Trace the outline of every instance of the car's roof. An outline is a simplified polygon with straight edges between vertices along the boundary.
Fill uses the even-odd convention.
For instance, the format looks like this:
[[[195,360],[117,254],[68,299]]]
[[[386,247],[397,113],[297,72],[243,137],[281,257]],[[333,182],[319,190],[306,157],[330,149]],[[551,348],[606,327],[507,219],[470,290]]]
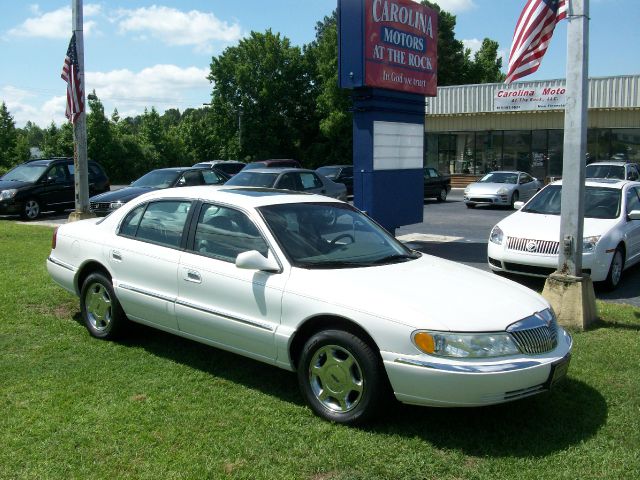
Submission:
[[[495,170],[488,173],[491,174],[496,173],[515,174],[525,173],[527,172],[508,170]]]
[[[259,174],[275,174],[293,172],[314,172],[313,170],[300,168],[290,167],[277,167],[275,168],[257,168],[243,171],[242,173]]]
[[[181,172],[189,170],[209,170],[205,167],[195,167],[186,166],[182,167],[170,167],[155,169],[151,171],[160,171]]]
[[[623,166],[631,163],[627,162],[621,161],[600,161],[598,162],[593,162],[586,166],[598,165],[613,166]]]
[[[53,158],[39,159],[31,160],[27,162],[26,163],[30,165],[48,165],[53,162],[60,161],[70,162],[73,161],[73,158],[67,157],[51,157]]]
[[[238,164],[245,165],[245,163],[237,160],[209,160],[211,161],[206,161],[198,162],[198,163],[194,165],[194,167],[197,165],[203,165],[207,164],[208,165],[229,164]]]
[[[163,189],[147,193],[142,198],[149,200],[168,198],[189,198],[213,201],[234,205],[239,207],[254,208],[267,205],[294,203],[322,202],[327,203],[342,203],[333,198],[312,194],[266,188],[251,187],[209,186],[195,186]]]
[[[625,185],[630,184],[636,184],[640,187],[640,182],[625,180],[609,178],[587,178],[585,182],[585,186],[596,187],[606,187],[618,189],[622,189]],[[551,183],[551,185],[562,185],[562,179]]]
[[[353,165],[345,164],[343,165],[325,165],[318,167],[318,169],[323,168],[340,168],[353,167]]]

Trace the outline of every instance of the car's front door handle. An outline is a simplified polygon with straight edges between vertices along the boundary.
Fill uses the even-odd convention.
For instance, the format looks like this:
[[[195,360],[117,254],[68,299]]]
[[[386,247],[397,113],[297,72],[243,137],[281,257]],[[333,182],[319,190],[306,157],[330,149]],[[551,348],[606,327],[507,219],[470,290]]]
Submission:
[[[120,252],[113,250],[111,253],[112,258],[117,261],[122,261],[122,256],[120,253]]]
[[[184,280],[189,282],[196,283],[201,283],[202,281],[200,274],[198,272],[191,270],[186,270]]]

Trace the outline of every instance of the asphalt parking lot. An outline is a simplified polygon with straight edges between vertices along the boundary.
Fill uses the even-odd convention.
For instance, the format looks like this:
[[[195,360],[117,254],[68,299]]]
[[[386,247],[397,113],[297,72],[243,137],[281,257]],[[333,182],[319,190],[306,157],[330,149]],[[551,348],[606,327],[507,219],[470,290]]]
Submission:
[[[396,236],[416,250],[489,271],[486,260],[487,241],[491,228],[502,219],[511,214],[514,210],[485,207],[478,207],[474,209],[467,209],[462,200],[462,189],[456,189],[451,192],[447,201],[441,203],[434,200],[425,200],[422,223],[402,227],[396,230]],[[596,297],[601,300],[634,305],[640,308],[640,264],[626,271],[620,286],[613,292],[606,292],[596,287]],[[66,222],[70,211],[63,214],[44,212],[39,220],[25,223],[55,226]],[[512,275],[509,278],[540,292],[544,285],[544,279]],[[16,217],[0,217],[0,221],[21,221]],[[122,188],[116,185],[113,189]]]
[[[473,209],[467,209],[462,200],[462,189],[452,190],[446,202],[440,203],[434,200],[425,200],[424,206],[423,223],[401,227],[396,232],[396,236],[419,251],[469,265],[490,272],[486,259],[488,237],[492,227],[502,219],[511,214],[514,210],[488,207],[477,207]],[[604,292],[596,286],[595,292],[597,299],[640,306],[640,265],[636,265],[624,273],[620,286],[614,292]],[[544,286],[544,279],[529,277],[510,275],[509,278],[540,292]]]

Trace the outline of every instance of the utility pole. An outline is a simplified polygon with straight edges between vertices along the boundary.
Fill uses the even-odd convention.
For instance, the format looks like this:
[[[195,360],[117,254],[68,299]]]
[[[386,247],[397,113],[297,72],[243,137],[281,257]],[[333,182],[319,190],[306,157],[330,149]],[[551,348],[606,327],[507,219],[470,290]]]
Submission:
[[[75,211],[70,214],[69,221],[74,221],[83,219],[93,217],[89,210],[89,195],[88,172],[87,145],[86,120],[86,112],[83,110],[73,125],[74,149],[74,176],[75,198]],[[77,56],[79,71],[79,76],[82,87],[82,104],[86,106],[85,92],[84,63],[83,18],[83,7],[82,0],[72,0],[72,23],[76,41]]]
[[[561,324],[582,329],[586,328],[597,316],[592,282],[589,276],[582,273],[583,230],[584,216],[585,166],[587,135],[588,79],[589,0],[571,0],[569,4],[567,38],[567,59],[566,82],[567,98],[565,110],[564,133],[559,260],[558,270],[550,276],[545,285],[543,294],[551,303]]]

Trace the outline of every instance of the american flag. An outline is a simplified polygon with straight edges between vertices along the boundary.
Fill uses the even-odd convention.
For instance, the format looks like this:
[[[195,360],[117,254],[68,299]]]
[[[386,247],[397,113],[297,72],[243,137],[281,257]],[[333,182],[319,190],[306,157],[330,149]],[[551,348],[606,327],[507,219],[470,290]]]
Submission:
[[[510,83],[537,70],[546,51],[554,31],[556,23],[567,17],[567,8],[569,0],[528,0],[521,14],[515,29],[509,60],[509,67],[505,83]]]
[[[61,77],[67,84],[67,99],[65,116],[74,124],[81,112],[84,112],[84,97],[83,90],[79,74],[79,69],[76,45],[76,37],[74,32],[71,38],[64,62]]]

